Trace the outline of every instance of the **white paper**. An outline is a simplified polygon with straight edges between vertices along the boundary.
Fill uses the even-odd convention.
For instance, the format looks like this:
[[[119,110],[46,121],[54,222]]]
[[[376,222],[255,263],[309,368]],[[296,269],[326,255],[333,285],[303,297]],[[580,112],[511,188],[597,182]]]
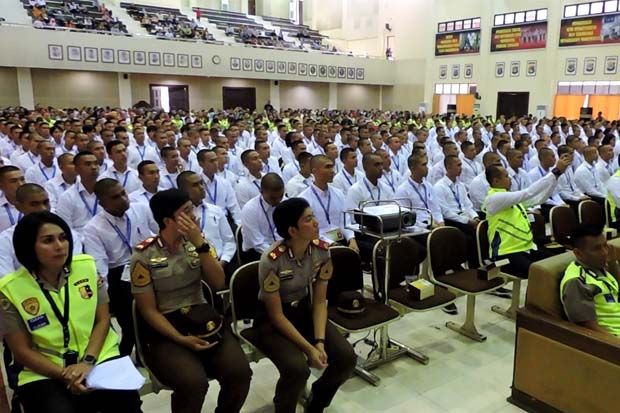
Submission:
[[[86,379],[86,384],[88,388],[99,390],[138,390],[145,384],[145,379],[135,367],[129,356],[111,360],[95,366]]]

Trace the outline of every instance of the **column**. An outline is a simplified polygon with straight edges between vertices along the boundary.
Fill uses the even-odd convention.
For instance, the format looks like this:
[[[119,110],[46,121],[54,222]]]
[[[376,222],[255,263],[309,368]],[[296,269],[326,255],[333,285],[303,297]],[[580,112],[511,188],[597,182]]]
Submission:
[[[247,14],[249,9],[248,2],[248,0],[241,0],[240,11],[243,13]]]
[[[379,109],[382,110],[383,110],[383,85],[380,85],[379,88]]]
[[[280,109],[280,90],[279,81],[270,80],[270,103],[273,107],[274,109],[279,111]]]
[[[117,73],[118,79],[119,106],[124,109],[131,107],[133,105],[132,101],[131,80],[131,75],[124,73]]]
[[[24,107],[33,110],[35,105],[34,98],[32,80],[31,72],[30,68],[17,67],[17,82],[18,86],[19,102],[20,106]]]
[[[337,109],[338,103],[338,99],[337,95],[338,91],[338,84],[336,83],[329,83],[329,92],[328,109],[332,110]]]

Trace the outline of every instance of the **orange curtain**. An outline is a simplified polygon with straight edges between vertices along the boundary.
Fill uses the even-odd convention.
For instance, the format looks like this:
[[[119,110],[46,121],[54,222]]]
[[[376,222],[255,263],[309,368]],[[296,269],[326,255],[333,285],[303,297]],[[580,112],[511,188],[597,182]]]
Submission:
[[[432,109],[432,113],[439,113],[439,111],[440,95],[436,94],[434,94],[433,97]]]
[[[593,116],[596,117],[599,112],[602,112],[603,117],[611,120],[620,118],[620,96],[614,95],[590,95],[589,106],[593,108]]]
[[[470,116],[472,116],[474,112],[474,105],[475,97],[473,94],[469,94],[463,95],[460,94],[456,96],[457,114],[464,114]]]
[[[580,114],[580,108],[582,107],[585,100],[585,95],[556,95],[554,105],[554,116],[559,117],[564,117],[568,119],[578,119]]]

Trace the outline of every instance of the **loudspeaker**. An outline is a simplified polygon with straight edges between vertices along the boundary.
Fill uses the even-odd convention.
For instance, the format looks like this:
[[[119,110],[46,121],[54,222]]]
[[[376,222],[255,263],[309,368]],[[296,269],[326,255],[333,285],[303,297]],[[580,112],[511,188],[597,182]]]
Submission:
[[[123,74],[123,79],[127,80],[129,77],[130,76],[126,73]]]
[[[456,104],[448,104],[447,107],[447,114],[456,114],[457,110],[457,108]]]
[[[279,85],[279,81],[277,80],[275,80],[274,83],[275,86],[278,86]]]
[[[592,120],[593,110],[591,107],[580,108],[580,120]]]

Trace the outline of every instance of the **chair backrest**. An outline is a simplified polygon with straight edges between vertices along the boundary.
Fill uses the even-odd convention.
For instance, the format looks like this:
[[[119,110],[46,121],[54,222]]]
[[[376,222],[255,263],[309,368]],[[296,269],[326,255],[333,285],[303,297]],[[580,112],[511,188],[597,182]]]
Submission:
[[[232,311],[233,323],[240,319],[254,319],[258,303],[259,286],[258,275],[259,262],[255,261],[241,266],[234,273],[230,282],[230,303]]]
[[[483,219],[478,225],[476,229],[476,238],[478,250],[478,262],[481,267],[486,259],[487,260],[491,257],[489,256],[490,246],[488,236],[488,221]]]
[[[409,275],[417,275],[416,272],[421,263],[418,243],[410,238],[403,237],[395,241],[392,241],[390,245],[390,262],[388,288],[396,288]],[[386,242],[382,241],[374,245],[373,254],[373,270],[374,272],[373,283],[375,283],[375,290],[384,294],[385,276],[385,252]]]
[[[561,319],[566,319],[562,304],[560,298],[560,285],[564,272],[567,267],[575,258],[573,252],[567,252],[546,259],[535,262],[531,265],[529,272],[529,278],[526,296],[526,302],[525,306],[528,308],[534,308]]]
[[[243,251],[242,252],[243,241],[242,226],[240,225],[236,228],[235,233],[235,237],[237,250],[236,253],[237,262],[239,266],[243,265],[241,255]]]
[[[587,200],[580,202],[578,210],[579,214],[579,222],[583,224],[589,225],[602,228],[605,224],[602,207],[596,202],[591,200]]]
[[[134,300],[132,303],[132,319],[134,332],[134,336],[136,348],[136,355],[138,360],[142,366],[147,366],[145,359],[145,352],[146,343],[143,342],[142,337],[144,337],[147,326],[140,313]]]
[[[363,275],[361,259],[358,253],[349,247],[341,246],[335,246],[330,248],[330,253],[333,266],[333,270],[332,277],[328,283],[327,298],[330,303],[336,303],[337,298],[339,293],[345,291],[362,290],[364,286],[363,283]]]
[[[552,208],[550,212],[550,219],[552,234],[555,242],[565,245],[570,244],[570,236],[574,230],[578,225],[578,221],[573,210],[569,206],[561,205]]]
[[[448,226],[436,228],[430,233],[427,242],[427,246],[430,264],[430,268],[434,277],[443,275],[450,270],[456,271],[462,269],[462,264],[466,262],[466,240],[465,236],[458,228]]]
[[[545,225],[544,218],[541,214],[535,213],[534,213],[528,215],[533,216],[534,221],[530,223],[534,242],[538,244],[543,244],[547,241],[546,234],[546,229]]]
[[[604,205],[605,211],[605,218],[606,226],[609,227],[615,217],[615,215],[616,211],[612,211],[612,209],[608,199],[606,197],[605,202],[605,207]]]

